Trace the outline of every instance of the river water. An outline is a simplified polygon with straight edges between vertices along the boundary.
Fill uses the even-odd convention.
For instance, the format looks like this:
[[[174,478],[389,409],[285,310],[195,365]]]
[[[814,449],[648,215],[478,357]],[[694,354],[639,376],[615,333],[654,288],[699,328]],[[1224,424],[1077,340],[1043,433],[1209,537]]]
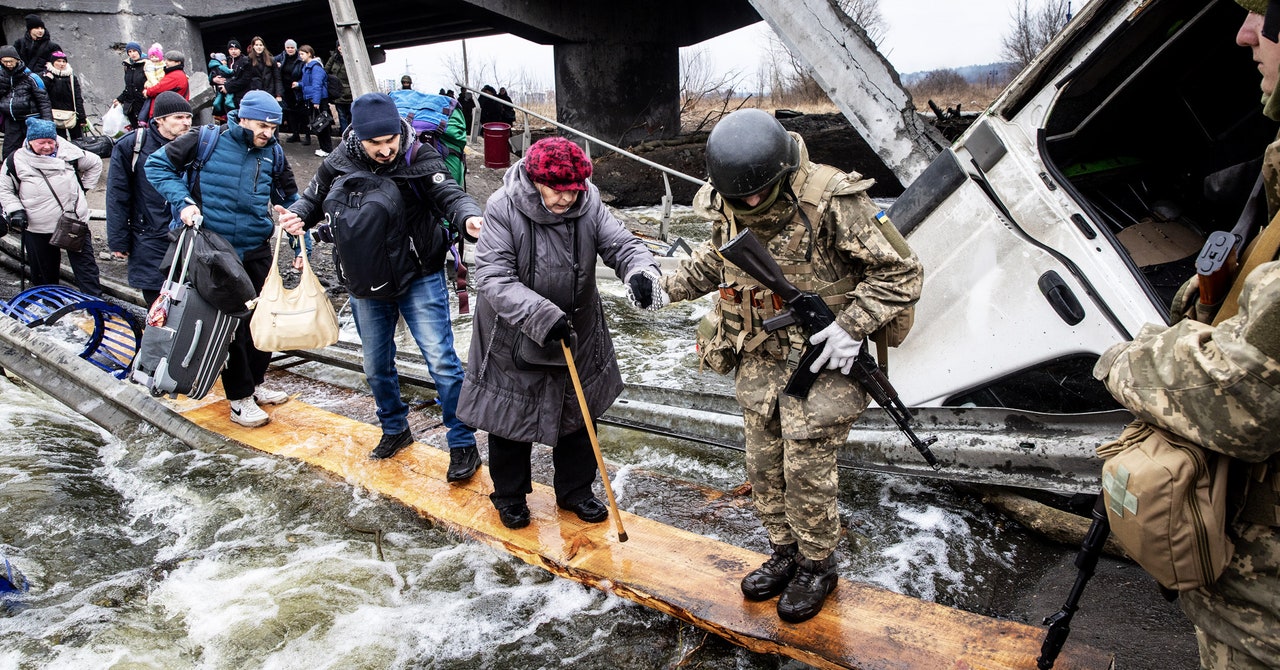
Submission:
[[[25,668],[795,668],[801,665],[776,656],[751,653],[663,614],[550,574],[496,550],[434,527],[399,504],[298,462],[245,450],[204,451],[187,447],[144,425],[125,435],[110,435],[46,396],[0,376],[0,550],[25,576],[31,591],[0,606],[0,669]],[[842,471],[839,506],[846,533],[839,545],[841,576],[975,612],[1033,622],[1057,609],[1066,592],[1045,594],[1028,612],[1027,592],[1071,551],[1046,546],[1000,516],[942,483]],[[716,496],[745,481],[740,453],[607,427],[600,432],[607,460],[620,467],[613,483],[621,505],[626,510],[757,551],[767,551],[766,539],[745,498]],[[602,287],[628,381],[728,390],[727,380],[696,370],[691,347],[692,326],[706,306],[694,303],[651,315],[629,311],[617,282]],[[294,369],[326,383],[360,385],[360,376],[312,365]],[[459,322],[459,347],[465,351],[467,318]],[[1195,665],[1163,662],[1163,670]]]

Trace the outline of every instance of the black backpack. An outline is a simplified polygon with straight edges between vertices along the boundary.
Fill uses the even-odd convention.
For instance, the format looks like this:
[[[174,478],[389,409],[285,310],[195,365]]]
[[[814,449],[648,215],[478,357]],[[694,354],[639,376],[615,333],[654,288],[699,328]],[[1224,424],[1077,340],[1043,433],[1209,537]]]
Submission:
[[[344,87],[340,77],[328,72],[327,77],[326,86],[328,94],[327,99],[331,101],[335,100],[343,96],[344,92]]]
[[[333,259],[338,279],[353,297],[387,299],[399,296],[421,275],[422,268],[409,226],[405,223],[405,207],[399,188],[392,179],[364,170],[344,175],[335,180],[322,204],[326,222],[330,227],[334,243]]]

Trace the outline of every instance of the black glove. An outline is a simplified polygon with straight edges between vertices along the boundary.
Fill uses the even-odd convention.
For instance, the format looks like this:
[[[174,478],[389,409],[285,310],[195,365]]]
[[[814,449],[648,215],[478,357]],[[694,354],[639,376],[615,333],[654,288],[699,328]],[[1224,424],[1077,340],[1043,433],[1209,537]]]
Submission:
[[[635,272],[628,280],[628,285],[630,290],[630,294],[636,307],[642,309],[650,309],[653,304],[654,298],[654,285],[652,277],[647,272]]]
[[[318,225],[312,232],[313,239],[318,242],[334,243],[334,239],[332,233],[331,225],[327,223]]]
[[[571,334],[571,327],[567,315],[562,315],[552,326],[547,332],[546,341],[548,344],[554,341],[560,341],[568,345]]]
[[[27,213],[23,210],[18,210],[10,214],[8,218],[10,227],[17,232],[21,233],[26,229],[28,222]]]

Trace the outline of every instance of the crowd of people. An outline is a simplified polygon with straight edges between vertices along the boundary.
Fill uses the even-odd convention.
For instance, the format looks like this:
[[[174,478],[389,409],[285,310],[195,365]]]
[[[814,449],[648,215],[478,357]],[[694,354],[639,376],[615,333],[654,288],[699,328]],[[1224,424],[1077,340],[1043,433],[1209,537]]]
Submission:
[[[396,262],[412,257],[390,294],[348,287],[382,435],[369,457],[389,459],[414,442],[396,371],[394,331],[403,316],[437,385],[450,454],[448,481],[468,481],[481,466],[476,431],[487,432],[494,512],[507,529],[528,527],[532,443],[551,445],[556,504],[589,524],[606,520],[611,510],[592,493],[597,473],[588,427],[616,400],[623,386],[596,281],[596,264],[603,261],[624,284],[631,305],[644,311],[717,293],[700,356],[715,371],[733,375],[744,418],[747,477],[772,553],[740,580],[747,600],[776,599],[779,618],[795,624],[814,617],[837,584],[836,451],[870,400],[846,373],[869,337],[911,308],[922,292],[923,267],[905,239],[866,194],[870,180],[810,161],[804,140],[762,110],[742,109],[724,116],[706,139],[708,183],[694,197],[695,212],[712,222],[711,238],[674,272],[664,275],[652,253],[608,211],[591,181],[593,163],[574,142],[553,136],[531,145],[483,208],[460,187],[431,143],[422,142],[389,95],[376,92],[352,99],[340,47],[323,64],[312,46],[287,40],[277,55],[257,36],[245,51],[236,39],[209,57],[209,76],[227,129],[193,182],[188,170],[198,146],[182,52],[128,42],[119,104],[134,126],[112,149],[107,202],[109,251],[129,262],[129,281],[151,301],[160,295],[160,268],[171,226],[202,224],[230,242],[258,290],[272,258],[268,242],[277,224],[293,236],[332,224],[332,202],[357,180],[372,180],[394,190]],[[1280,548],[1280,470],[1274,440],[1234,440],[1275,417],[1280,282],[1274,248],[1244,266],[1239,305],[1210,324],[1179,314],[1173,326],[1151,326],[1101,356],[1094,374],[1141,419],[1224,456],[1251,482],[1231,517],[1235,556],[1216,583],[1183,595],[1206,668],[1276,667]],[[90,240],[72,248],[52,243],[63,217],[88,217],[85,193],[101,176],[102,162],[73,143],[87,116],[68,54],[50,39],[39,16],[29,15],[25,37],[0,49],[0,109],[5,137],[0,199],[8,225],[21,231],[33,282],[56,283],[61,250],[66,250],[79,288],[95,296],[101,292]],[[782,306],[778,296],[717,251],[746,230],[755,236],[789,282],[820,297],[835,316],[821,332],[764,328]],[[269,355],[253,347],[245,318],[222,376],[233,422],[256,428],[271,419],[259,406],[287,402],[289,396],[264,385]],[[446,248],[459,236],[475,243],[477,305],[466,372],[454,348],[444,267]],[[1280,74],[1280,47],[1264,30],[1267,1],[1236,0],[1248,13],[1236,37],[1263,71],[1264,114],[1276,120],[1275,87]],[[323,163],[301,192],[279,144],[309,143],[316,134]],[[825,352],[812,363],[815,385],[804,399],[783,393],[803,350],[821,344]],[[1264,154],[1265,193],[1272,216],[1277,211],[1277,146]],[[511,109],[481,95],[480,123],[511,121]],[[312,124],[332,103],[337,111],[340,143]],[[484,86],[482,93],[507,101],[506,91]],[[567,352],[584,365],[577,383]],[[475,104],[465,89],[457,102]]]

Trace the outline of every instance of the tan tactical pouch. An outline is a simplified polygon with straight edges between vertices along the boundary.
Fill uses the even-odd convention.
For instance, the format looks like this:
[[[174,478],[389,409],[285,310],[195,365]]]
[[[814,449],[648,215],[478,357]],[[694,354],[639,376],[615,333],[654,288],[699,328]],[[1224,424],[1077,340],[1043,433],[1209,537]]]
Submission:
[[[913,305],[901,311],[896,316],[872,334],[872,340],[879,344],[883,342],[886,347],[897,347],[901,345],[914,324],[914,318],[915,306]]]
[[[1206,450],[1162,429],[1138,420],[1128,425],[1117,440],[1098,447],[1097,452],[1103,460],[1103,489],[1111,532],[1126,552],[1164,587],[1176,591],[1192,590],[1215,582],[1233,554],[1234,547],[1227,533],[1228,481],[1227,472],[1230,459]]]
[[[721,324],[721,315],[719,309],[712,309],[700,322],[696,331],[696,345],[701,369],[708,368],[717,373],[727,375],[737,366],[738,357],[732,342],[725,337]]]

